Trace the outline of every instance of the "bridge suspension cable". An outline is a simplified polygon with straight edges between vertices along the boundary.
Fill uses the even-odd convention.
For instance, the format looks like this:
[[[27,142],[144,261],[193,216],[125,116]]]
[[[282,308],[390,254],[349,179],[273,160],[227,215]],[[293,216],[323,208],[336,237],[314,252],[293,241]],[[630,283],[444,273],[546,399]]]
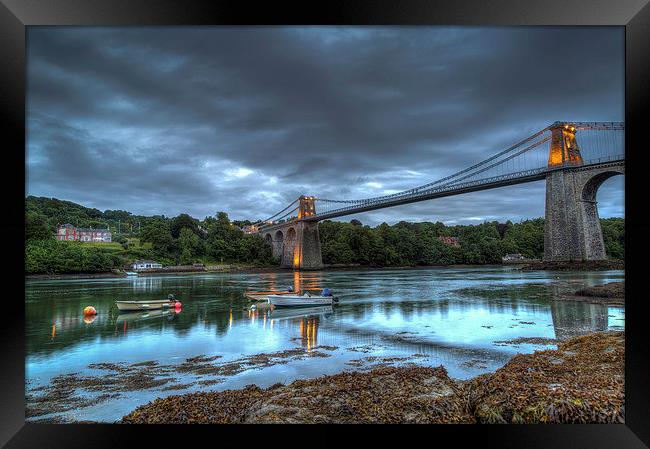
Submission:
[[[261,224],[264,223],[270,222],[277,218],[278,220],[281,219],[279,216],[285,212],[289,209],[294,205],[299,202],[299,198],[295,198],[297,199],[295,200],[286,207],[277,213],[266,219],[255,222],[252,226],[256,226]],[[296,208],[288,212],[290,213],[297,209],[297,206]],[[283,217],[287,215],[286,213]]]
[[[624,160],[624,122],[556,122],[497,153],[469,167],[429,183],[406,190],[386,195],[360,199],[336,199],[311,197],[318,205],[315,215],[309,215],[309,220],[347,215],[361,211],[381,208],[464,191],[468,189],[476,190],[482,187],[489,188],[521,182],[526,182],[542,179],[548,171],[562,168],[552,166],[547,148],[541,146],[552,139],[552,130],[562,126],[566,129],[580,130],[578,154],[582,157],[581,163],[585,165],[606,163]],[[266,220],[255,223],[269,223],[274,224],[300,209],[300,203],[296,208],[291,208],[301,200],[300,197],[282,210]]]

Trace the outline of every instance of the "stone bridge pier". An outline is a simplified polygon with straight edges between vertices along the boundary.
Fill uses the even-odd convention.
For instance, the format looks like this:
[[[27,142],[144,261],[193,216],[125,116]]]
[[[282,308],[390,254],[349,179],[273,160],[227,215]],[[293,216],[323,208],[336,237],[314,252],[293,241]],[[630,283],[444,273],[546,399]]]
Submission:
[[[607,166],[595,168],[581,167],[550,172],[546,179],[546,200],[544,242],[544,261],[570,261],[603,260],[607,259],[597,208],[596,195],[599,187],[607,179],[613,176],[624,174],[624,161]]]
[[[280,257],[280,263],[281,267],[297,269],[319,269],[323,267],[320,242],[318,228],[318,222],[309,222],[301,221],[299,222],[291,222],[282,227],[276,228],[271,231],[264,232],[264,237],[271,246],[273,257]]]

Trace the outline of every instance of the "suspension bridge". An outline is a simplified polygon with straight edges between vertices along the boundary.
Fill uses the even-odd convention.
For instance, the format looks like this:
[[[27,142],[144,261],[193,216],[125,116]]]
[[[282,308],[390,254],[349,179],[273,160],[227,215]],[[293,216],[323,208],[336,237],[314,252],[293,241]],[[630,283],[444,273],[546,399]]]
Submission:
[[[274,256],[279,257],[283,267],[314,269],[322,267],[318,225],[319,221],[385,208],[477,191],[536,181],[546,180],[544,259],[551,261],[606,260],[605,249],[596,206],[596,193],[601,184],[610,177],[624,173],[624,122],[556,122],[539,131],[469,167],[429,183],[393,194],[360,199],[335,199],[306,195],[301,196],[272,216],[254,223],[248,231],[262,235],[271,246]]]

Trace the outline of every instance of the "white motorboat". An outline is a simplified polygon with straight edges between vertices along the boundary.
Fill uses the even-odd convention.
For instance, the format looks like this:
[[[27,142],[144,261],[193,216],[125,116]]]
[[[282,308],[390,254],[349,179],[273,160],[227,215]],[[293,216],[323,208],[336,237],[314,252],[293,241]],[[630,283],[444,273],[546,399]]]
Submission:
[[[293,307],[306,306],[327,305],[331,305],[338,301],[338,298],[331,296],[323,296],[311,295],[308,291],[301,295],[268,295],[268,300],[274,307]]]
[[[168,299],[161,300],[137,301],[114,301],[120,311],[149,310],[158,309],[171,306],[175,304]]]
[[[126,272],[125,272],[128,277],[134,276],[138,276],[138,273],[136,272],[128,271]]]

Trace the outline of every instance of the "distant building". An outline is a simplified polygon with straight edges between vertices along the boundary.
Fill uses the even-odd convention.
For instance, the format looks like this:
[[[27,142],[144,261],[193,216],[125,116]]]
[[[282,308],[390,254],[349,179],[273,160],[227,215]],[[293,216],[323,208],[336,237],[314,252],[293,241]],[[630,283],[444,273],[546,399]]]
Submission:
[[[525,258],[522,254],[518,253],[515,253],[511,254],[506,254],[502,259],[503,262],[509,262],[516,261],[525,260]]]
[[[56,239],[62,241],[72,241],[77,240],[76,227],[70,224],[64,224],[59,226],[57,230]]]
[[[110,230],[106,229],[80,228],[77,228],[78,241],[89,242],[112,242],[112,234]]]
[[[458,237],[444,236],[440,236],[439,235],[438,240],[445,244],[456,247],[460,247],[459,239]]]
[[[143,269],[158,268],[162,268],[162,264],[159,263],[154,261],[146,260],[137,260],[133,262],[132,267],[134,269]]]
[[[251,225],[246,225],[240,228],[245,234],[252,234],[258,232],[258,230],[257,226]]]
[[[112,232],[108,229],[78,228],[68,223],[58,226],[56,237],[57,240],[66,241],[98,242],[112,242]]]

